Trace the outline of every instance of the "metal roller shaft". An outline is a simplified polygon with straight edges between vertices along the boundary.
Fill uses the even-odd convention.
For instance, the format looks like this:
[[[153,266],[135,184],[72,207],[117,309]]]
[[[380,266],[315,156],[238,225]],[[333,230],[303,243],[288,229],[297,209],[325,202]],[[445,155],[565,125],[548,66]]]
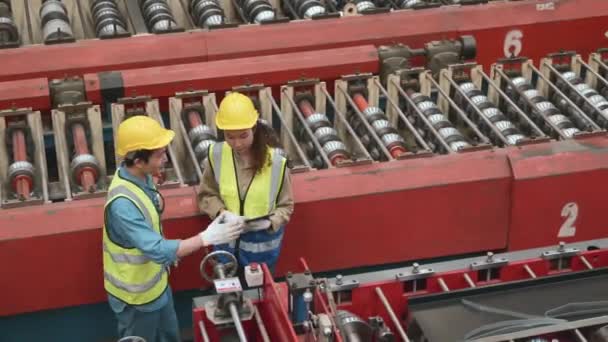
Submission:
[[[197,26],[203,28],[207,28],[213,26],[220,25],[224,23],[224,13],[218,1],[219,0],[192,0],[190,3],[190,12]]]
[[[387,150],[388,150],[393,158],[397,158],[407,152],[403,138],[398,133],[398,132],[390,123],[384,112],[379,108],[374,106],[370,106],[364,96],[360,93],[354,93],[353,100],[360,112],[362,112],[366,118],[368,122],[373,128],[375,132],[382,141]]]
[[[420,93],[412,91],[408,91],[408,94],[417,107],[428,120],[433,127],[453,151],[457,151],[463,148],[470,147],[470,145],[465,138],[452,124],[429,97]]]
[[[501,133],[505,138],[509,145],[515,145],[520,141],[526,138],[524,134],[491,102],[472,82],[464,82],[459,85],[460,90],[471,100],[479,110]],[[474,112],[476,112],[469,104],[466,100],[462,98],[456,103],[463,108],[467,108],[467,110],[471,115],[475,116]],[[479,123],[484,122],[480,119],[476,121]]]
[[[314,16],[326,14],[326,10],[323,4],[320,0],[294,0],[293,2],[296,11],[299,17],[303,18],[308,19],[312,18]]]
[[[188,134],[191,145],[193,147],[197,161],[201,164],[207,157],[209,146],[217,140],[215,135],[209,126],[203,124],[201,113],[196,109],[189,109],[186,114],[187,123],[186,127],[189,127]]]
[[[87,140],[84,126],[80,123],[74,123],[71,127],[74,147],[75,157],[72,159],[71,166],[73,176],[73,180],[85,190],[92,193],[95,192],[97,180],[99,173],[99,167],[96,158],[89,152]]]
[[[514,77],[511,81],[524,95],[530,102],[534,104],[535,108],[541,116],[546,118],[559,128],[563,134],[565,136],[569,138],[580,131],[569,118],[562,114],[560,110],[552,103],[550,102],[535,89],[529,81],[522,77]],[[508,89],[507,93],[513,97],[518,99],[518,94],[514,91]],[[519,99],[522,106],[526,107],[527,103],[523,99]]]
[[[25,134],[23,130],[17,129],[12,134],[13,159],[14,161],[9,168],[9,178],[11,181],[12,186],[15,193],[20,200],[24,200],[29,199],[32,187],[33,187],[33,165],[27,161],[27,156]]]
[[[247,342],[247,337],[244,331],[240,318],[236,304],[232,302],[228,304],[230,313],[234,323],[238,335],[241,342]],[[219,266],[214,267],[219,279],[225,279],[226,277],[223,266],[217,265]]]
[[[375,9],[376,7],[375,3],[373,1],[367,0],[356,0],[352,1],[355,3],[357,9],[357,13],[359,13]]]
[[[165,32],[177,27],[177,25],[172,12],[166,0],[139,0],[140,8],[149,31],[155,33]]]
[[[19,40],[19,36],[17,28],[14,22],[10,5],[10,1],[0,1],[0,43],[5,43],[16,42]]]
[[[40,9],[41,26],[43,30],[43,37],[45,41],[63,39],[71,39],[74,37],[66,7],[60,0],[44,0]]]
[[[302,113],[309,127],[319,142],[332,165],[336,165],[340,162],[348,159],[348,153],[345,145],[341,140],[325,114],[317,113],[309,100],[304,99],[298,102],[298,107]],[[305,138],[304,140],[309,140]]]
[[[595,112],[594,108],[601,113],[594,118],[604,126],[608,125],[608,100],[602,95],[592,88],[573,72],[572,71],[568,71],[561,74],[565,81],[571,84],[577,90],[573,91],[562,80],[558,80],[557,85],[564,93],[569,94],[570,98],[579,106],[588,112]]]
[[[97,38],[110,37],[118,35],[123,35],[127,33],[127,27],[126,22],[117,5],[115,0],[94,0],[91,4],[91,11],[95,24]]]
[[[241,8],[243,13],[247,20],[251,23],[260,23],[264,21],[275,20],[275,13],[272,6],[268,0],[236,0]]]

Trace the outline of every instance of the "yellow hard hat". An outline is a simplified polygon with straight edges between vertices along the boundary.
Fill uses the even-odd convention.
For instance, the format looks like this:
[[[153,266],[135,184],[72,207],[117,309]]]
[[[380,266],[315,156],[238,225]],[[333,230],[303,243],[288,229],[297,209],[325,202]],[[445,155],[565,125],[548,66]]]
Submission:
[[[259,115],[253,103],[250,98],[240,93],[232,92],[225,97],[220,104],[215,120],[217,128],[224,130],[236,130],[252,128],[257,121]]]
[[[125,120],[119,125],[116,140],[116,153],[120,156],[125,156],[127,153],[143,149],[148,150],[153,150],[165,147],[171,142],[175,134],[172,130],[164,129],[156,120],[144,115],[136,115]]]

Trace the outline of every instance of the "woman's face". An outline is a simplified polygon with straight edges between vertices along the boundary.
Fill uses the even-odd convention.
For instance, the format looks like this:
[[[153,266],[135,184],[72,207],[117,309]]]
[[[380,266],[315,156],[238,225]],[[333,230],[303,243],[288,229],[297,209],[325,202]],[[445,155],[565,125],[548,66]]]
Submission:
[[[226,141],[233,150],[240,154],[244,154],[248,153],[251,147],[253,142],[253,138],[254,134],[252,129],[245,129],[241,130],[228,130],[224,131],[224,136]]]

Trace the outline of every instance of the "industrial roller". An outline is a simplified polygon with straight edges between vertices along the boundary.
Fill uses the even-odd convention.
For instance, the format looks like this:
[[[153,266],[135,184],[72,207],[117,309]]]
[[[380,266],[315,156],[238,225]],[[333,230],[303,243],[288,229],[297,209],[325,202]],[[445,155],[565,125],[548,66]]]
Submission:
[[[474,105],[498,130],[505,138],[509,145],[515,145],[526,138],[526,137],[505,115],[502,111],[495,106],[472,82],[463,82],[458,86],[464,95],[469,98]],[[461,98],[460,101],[457,101],[459,106],[466,109],[473,117],[478,117],[477,124],[482,125],[482,119],[477,116],[473,107],[466,100]],[[490,133],[487,129],[486,134]]]
[[[517,92],[509,87],[507,90],[507,94],[512,98],[519,100],[518,104],[524,108],[528,108],[529,107],[525,100],[530,101],[535,107],[533,111],[537,112],[540,116],[545,118],[552,123],[553,126],[558,128],[564,135],[569,138],[580,132],[580,131],[569,118],[562,114],[560,110],[552,103],[550,102],[535,89],[530,82],[519,75],[511,80],[514,86],[523,93],[524,98],[521,98]]]
[[[195,23],[199,27],[204,28],[208,28],[214,26],[220,25],[224,23],[225,17],[224,12],[220,4],[217,0],[190,0],[190,13]]]
[[[608,123],[608,102],[606,98],[588,85],[572,71],[567,71],[560,74],[563,80],[559,79],[555,84],[564,92],[568,94],[578,106],[590,114],[598,112],[594,117],[599,124],[605,128]],[[561,103],[563,108],[568,105],[557,99],[556,103]],[[573,86],[573,90],[566,84],[564,84],[564,81]]]
[[[15,197],[20,201],[24,201],[30,198],[32,192],[34,187],[35,171],[34,166],[30,161],[32,157],[29,155],[27,146],[30,145],[26,142],[30,139],[30,133],[26,126],[18,125],[9,129],[10,145],[12,148],[11,152],[12,160],[8,170],[8,179]]]
[[[139,0],[139,5],[143,16],[149,31],[155,33],[171,32],[177,28],[177,24],[175,20],[172,12],[166,0]]]
[[[258,24],[267,21],[271,21],[276,19],[275,11],[272,6],[268,0],[236,0],[237,5],[238,5],[245,20],[249,23],[254,23]]]
[[[415,104],[418,110],[423,114],[445,142],[446,142],[453,151],[457,151],[471,146],[464,136],[459,132],[431,99],[427,96],[420,93],[409,90],[408,95]]]
[[[364,117],[381,141],[383,145],[388,151],[393,158],[398,158],[407,152],[404,139],[393,126],[389,121],[383,110],[376,106],[370,106],[363,94],[359,92],[352,94],[352,99],[358,110]],[[358,134],[362,142],[375,160],[385,159],[380,157],[382,155],[374,140],[368,132],[360,117],[353,112],[349,117],[349,122]]]
[[[183,112],[183,119],[186,124],[187,122],[186,128],[188,131],[188,137],[192,147],[193,147],[197,161],[201,165],[203,161],[207,158],[209,146],[218,140],[212,129],[208,125],[204,124],[202,119],[204,116],[199,107],[186,107]]]
[[[127,24],[117,5],[115,0],[95,0],[91,2],[91,13],[95,22],[95,30],[97,38],[105,38],[128,35]]]
[[[85,192],[94,193],[97,189],[96,185],[99,179],[101,173],[99,163],[96,157],[90,152],[89,143],[87,139],[86,128],[87,122],[81,119],[69,120],[66,124],[67,128],[66,132],[70,132],[71,138],[70,144],[72,147],[72,156],[70,163],[71,181]]]
[[[297,104],[299,109],[302,114],[309,129],[313,132],[314,136],[318,141],[331,164],[335,166],[341,162],[349,159],[349,154],[346,146],[341,140],[338,134],[325,114],[316,112],[311,102],[308,98],[301,98]],[[302,127],[299,132],[301,141],[306,141],[303,148],[307,151],[309,159],[313,162],[314,167],[322,168],[324,163],[322,158],[317,153],[305,130]]]
[[[10,0],[0,0],[0,48],[4,45],[9,45],[7,46],[18,44],[20,39],[18,30],[13,19],[13,15],[11,9],[11,5]]]
[[[284,6],[289,9],[293,8],[294,11],[297,18],[310,19],[316,16],[321,16],[327,13],[326,8],[322,0],[285,0]],[[292,6],[289,8],[288,4]]]
[[[67,11],[66,6],[59,0],[44,0],[40,9],[41,26],[43,31],[43,38],[45,43],[50,43],[58,41],[67,41],[74,40],[74,36]]]

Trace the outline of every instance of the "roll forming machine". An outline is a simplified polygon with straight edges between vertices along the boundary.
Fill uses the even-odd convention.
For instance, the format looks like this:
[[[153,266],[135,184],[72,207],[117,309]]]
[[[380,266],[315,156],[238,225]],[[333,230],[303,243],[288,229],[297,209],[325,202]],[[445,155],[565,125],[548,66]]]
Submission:
[[[154,176],[167,201],[163,224],[169,238],[182,238],[199,232],[209,221],[197,209],[196,191],[208,145],[223,138],[213,123],[217,105],[227,92],[239,91],[252,98],[265,124],[271,126],[293,172],[296,207],[285,236],[277,274],[284,275],[302,256],[316,272],[489,252],[513,253],[540,247],[605,238],[602,195],[605,191],[608,145],[605,132],[608,124],[608,53],[605,46],[608,3],[594,0],[564,1],[333,1],[311,0],[100,1],[38,0],[27,6],[17,0],[0,2],[0,200],[0,261],[4,276],[15,281],[1,283],[1,316],[103,301],[100,242],[104,197],[119,159],[114,154],[113,136],[120,122],[131,115],[148,115],[176,132],[163,173]],[[196,275],[203,252],[182,261],[170,277],[175,290],[198,288],[205,283]],[[27,298],[8,295],[27,291]],[[37,291],[42,282],[47,290]]]
[[[499,254],[489,252],[484,256],[426,264],[413,263],[411,266],[344,276],[326,277],[314,275],[304,258],[294,265],[295,271],[287,273],[284,282],[276,283],[264,265],[247,265],[244,283],[234,276],[235,257],[227,264],[213,263],[216,257],[227,252],[214,252],[206,256],[200,266],[202,276],[215,284],[217,294],[193,299],[193,322],[194,342],[223,341],[295,341],[442,342],[460,341],[493,342],[607,341],[608,337],[607,295],[605,290],[607,259],[606,239],[602,239]]]

